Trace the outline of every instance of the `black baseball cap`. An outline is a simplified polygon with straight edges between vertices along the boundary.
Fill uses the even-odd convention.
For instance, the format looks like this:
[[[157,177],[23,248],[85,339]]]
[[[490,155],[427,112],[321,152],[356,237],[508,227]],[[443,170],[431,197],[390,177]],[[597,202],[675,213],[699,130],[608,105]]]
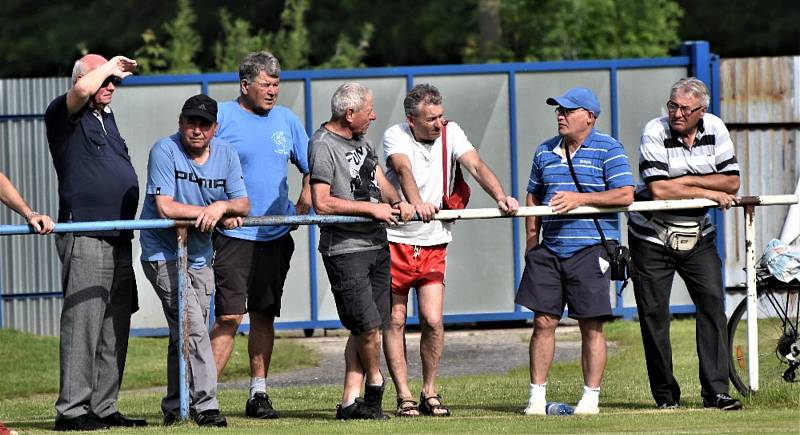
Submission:
[[[217,102],[213,99],[203,94],[199,94],[189,98],[184,104],[181,112],[181,116],[186,117],[199,117],[207,120],[211,122],[216,122],[217,114]]]

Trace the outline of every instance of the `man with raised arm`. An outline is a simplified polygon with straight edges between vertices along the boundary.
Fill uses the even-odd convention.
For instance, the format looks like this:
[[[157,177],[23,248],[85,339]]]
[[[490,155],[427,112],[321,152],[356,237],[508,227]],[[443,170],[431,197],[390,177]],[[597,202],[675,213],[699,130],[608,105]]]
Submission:
[[[132,264],[132,231],[113,230],[58,234],[55,241],[62,268],[62,281],[64,298],[60,322],[60,381],[55,430],[97,430],[115,426],[144,426],[145,420],[126,418],[116,407],[126,359],[131,314],[138,309],[135,280]],[[134,219],[139,197],[138,179],[130,160],[127,146],[119,131],[110,105],[117,85],[136,68],[136,61],[119,55],[109,60],[97,54],[88,54],[75,63],[72,75],[73,84],[67,93],[55,98],[46,109],[45,122],[50,151],[58,179],[59,209],[57,222],[78,222]]]
[[[404,101],[406,121],[391,127],[384,134],[383,143],[387,166],[386,177],[413,207],[423,222],[412,222],[387,230],[390,246],[392,269],[392,308],[390,325],[384,332],[384,350],[397,394],[396,416],[418,416],[422,414],[434,416],[449,416],[451,411],[443,403],[435,383],[444,344],[444,329],[442,320],[444,299],[447,245],[452,239],[449,223],[430,220],[441,207],[445,182],[449,186],[454,177],[456,165],[462,164],[482,187],[497,203],[498,208],[506,214],[514,214],[519,208],[518,200],[505,194],[501,184],[488,166],[482,160],[458,123],[445,121],[441,93],[431,84],[418,84],[410,90]],[[405,336],[408,296],[412,286],[417,290],[421,331],[420,350],[423,380],[419,404],[415,401],[408,384]],[[448,167],[448,179],[443,181],[443,163]],[[446,139],[446,160],[443,162],[443,139]]]
[[[681,391],[672,371],[669,300],[675,271],[681,276],[696,307],[697,350],[703,407],[737,411],[742,406],[740,401],[729,396],[729,357],[721,260],[717,251],[715,228],[706,215],[708,208],[692,210],[671,210],[629,213],[629,240],[634,267],[633,282],[652,396],[659,409],[674,409],[680,406]],[[667,115],[651,120],[643,130],[639,152],[640,183],[636,192],[637,200],[659,200],[705,198],[717,202],[721,209],[727,209],[735,202],[740,183],[739,169],[733,144],[725,124],[716,116],[706,112],[711,98],[704,83],[693,77],[681,79],[672,86],[667,104]]]
[[[556,216],[530,217],[526,219],[526,263],[515,302],[534,311],[534,327],[530,343],[530,379],[528,404],[524,410],[525,415],[545,415],[547,376],[555,352],[555,331],[566,305],[569,317],[577,319],[581,334],[581,359],[584,383],[582,397],[573,411],[577,414],[597,414],[599,410],[599,396],[606,360],[606,345],[602,324],[611,317],[609,251],[614,248],[602,241],[619,241],[619,220],[616,213],[587,216],[563,216],[567,212],[581,206],[604,207],[629,206],[633,200],[633,178],[622,144],[615,139],[598,131],[595,124],[600,113],[600,103],[589,88],[575,87],[559,97],[546,99],[546,103],[556,107],[555,112],[559,134],[541,144],[534,153],[527,191],[527,206],[549,205]]]
[[[345,83],[336,90],[331,100],[332,118],[315,132],[309,143],[309,164],[311,172],[311,189],[314,208],[320,214],[370,216],[376,222],[351,224],[321,225],[319,247],[330,283],[340,321],[351,333],[345,348],[345,379],[341,404],[337,406],[336,419],[385,419],[381,406],[386,381],[380,371],[381,330],[388,324],[391,300],[390,293],[390,257],[384,224],[395,225],[412,217],[415,209],[402,200],[395,188],[386,180],[374,150],[364,136],[370,124],[376,117],[373,108],[373,92],[365,86],[355,83]],[[359,397],[362,385],[366,382],[363,399]]]
[[[161,139],[154,144],[149,154],[146,196],[141,215],[142,219],[166,218],[180,220],[195,220],[195,228],[189,228],[187,243],[188,266],[186,280],[186,300],[189,358],[186,368],[186,375],[189,379],[190,409],[196,423],[201,426],[227,427],[226,418],[220,414],[216,392],[217,384],[217,372],[207,328],[211,293],[214,287],[214,276],[212,268],[213,249],[211,234],[219,222],[232,229],[241,225],[241,218],[250,211],[238,155],[232,147],[214,135],[216,131],[217,102],[206,95],[199,94],[190,98],[184,104],[179,117],[177,133]],[[170,330],[167,359],[168,386],[166,395],[161,402],[165,425],[175,424],[180,417],[180,398],[179,365],[181,338],[179,334],[178,289],[177,270],[178,250],[175,229],[142,230],[140,237],[142,249],[141,261],[145,274],[159,297]]]

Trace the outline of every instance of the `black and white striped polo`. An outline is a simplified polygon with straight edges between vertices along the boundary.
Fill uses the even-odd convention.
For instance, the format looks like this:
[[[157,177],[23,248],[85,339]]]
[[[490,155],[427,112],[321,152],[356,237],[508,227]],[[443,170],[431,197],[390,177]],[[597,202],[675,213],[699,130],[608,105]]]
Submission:
[[[635,193],[635,201],[653,200],[646,183],[689,175],[705,175],[714,174],[739,175],[739,166],[735,156],[735,150],[727,128],[721,119],[707,112],[698,123],[698,131],[691,147],[687,147],[670,127],[667,116],[654,119],[647,123],[643,131],[639,151],[639,168],[640,180]],[[690,221],[701,222],[704,236],[714,231],[714,227],[706,215],[708,208],[703,209],[677,210],[629,213],[629,230],[633,236],[658,244],[664,244],[657,237],[651,221],[653,218],[665,221]]]

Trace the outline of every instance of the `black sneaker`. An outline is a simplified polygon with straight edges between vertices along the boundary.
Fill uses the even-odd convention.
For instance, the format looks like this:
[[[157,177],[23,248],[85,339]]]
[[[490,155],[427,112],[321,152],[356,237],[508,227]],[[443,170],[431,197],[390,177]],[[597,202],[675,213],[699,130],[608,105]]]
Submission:
[[[364,404],[370,409],[371,409],[374,415],[374,419],[389,419],[389,416],[384,414],[382,410],[382,403],[385,387],[385,381],[382,385],[378,386],[365,385]]]
[[[280,417],[274,409],[268,395],[264,392],[256,392],[253,398],[247,400],[245,411],[245,415],[250,418],[263,419],[276,419]]]
[[[336,418],[339,420],[364,420],[383,419],[383,417],[378,417],[370,406],[369,406],[360,398],[356,398],[354,403],[346,407],[342,407],[341,404],[337,405]]]
[[[222,416],[219,411],[220,410],[211,409],[199,413],[195,415],[194,419],[197,425],[203,427],[227,427],[227,422],[226,417]]]
[[[174,425],[180,421],[180,415],[177,413],[171,412],[164,414],[163,422],[163,426],[170,426]]]
[[[738,410],[742,408],[742,405],[740,401],[731,397],[725,393],[720,393],[713,396],[704,396],[703,401],[704,407],[709,408],[717,408],[723,410]]]
[[[668,401],[670,402],[665,402],[658,405],[658,409],[661,410],[671,410],[678,409],[680,404],[676,401]]]

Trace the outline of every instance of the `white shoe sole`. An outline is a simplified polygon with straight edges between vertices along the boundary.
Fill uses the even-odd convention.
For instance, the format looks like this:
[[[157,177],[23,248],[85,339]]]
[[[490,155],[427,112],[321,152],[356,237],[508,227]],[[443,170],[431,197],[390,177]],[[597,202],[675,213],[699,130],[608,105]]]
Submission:
[[[583,407],[579,404],[574,410],[574,414],[577,415],[594,415],[599,414],[599,407],[593,407],[583,406]]]
[[[530,416],[535,415],[546,415],[546,408],[545,403],[535,404],[529,403],[527,407],[523,410],[524,415]]]

